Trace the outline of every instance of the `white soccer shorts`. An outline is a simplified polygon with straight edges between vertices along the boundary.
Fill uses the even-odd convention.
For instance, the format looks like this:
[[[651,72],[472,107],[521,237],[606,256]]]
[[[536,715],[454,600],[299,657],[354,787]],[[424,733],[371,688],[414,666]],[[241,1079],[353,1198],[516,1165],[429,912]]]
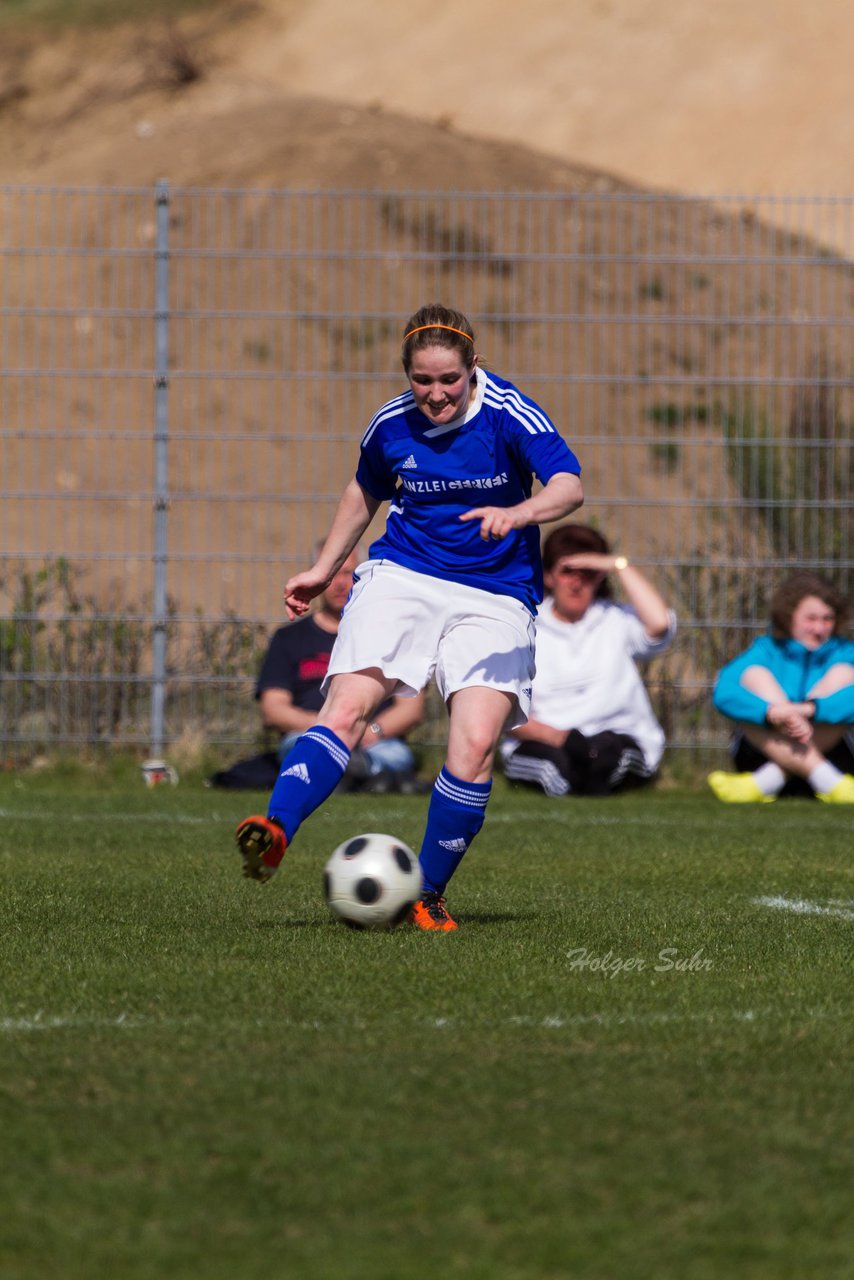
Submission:
[[[396,693],[413,697],[434,677],[444,702],[455,692],[466,687],[484,687],[510,693],[517,702],[510,729],[527,722],[535,664],[535,619],[519,600],[432,577],[385,561],[366,561],[356,569],[357,578],[344,610],[323,688],[325,694],[331,676],[379,667],[386,678],[398,680]]]

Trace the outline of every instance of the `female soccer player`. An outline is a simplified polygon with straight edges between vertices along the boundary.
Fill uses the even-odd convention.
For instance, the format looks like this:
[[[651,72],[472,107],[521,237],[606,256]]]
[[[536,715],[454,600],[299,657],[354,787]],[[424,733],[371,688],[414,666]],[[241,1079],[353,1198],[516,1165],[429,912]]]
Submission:
[[[543,591],[538,523],[564,518],[583,503],[579,462],[541,408],[507,381],[479,367],[473,329],[464,315],[436,304],[421,308],[406,324],[401,357],[410,388],[377,411],[363,437],[355,476],[346,487],[317,563],[285,583],[284,601],[290,619],[305,614],[358,542],[383,501],[390,502],[385,533],[369,548],[369,559],[358,567],[330,662],[319,723],[303,735],[285,759],[265,816],[248,817],[235,832],[246,877],[269,881],[302,822],[330,796],[381,702],[394,693],[415,696],[434,676],[449,713],[448,756],[433,789],[420,855],[423,893],[410,918],[421,929],[449,931],[457,928],[444,903],[445,887],[483,824],[496,748],[503,730],[526,722],[534,670],[534,613]],[[533,476],[544,486],[532,497]]]

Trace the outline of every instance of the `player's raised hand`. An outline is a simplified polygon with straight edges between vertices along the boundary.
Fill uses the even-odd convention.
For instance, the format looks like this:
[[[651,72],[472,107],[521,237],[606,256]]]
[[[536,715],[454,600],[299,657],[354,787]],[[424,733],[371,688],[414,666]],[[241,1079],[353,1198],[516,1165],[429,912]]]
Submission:
[[[288,618],[292,620],[303,615],[308,611],[311,601],[323,591],[329,582],[328,578],[319,574],[314,568],[293,576],[286,583],[284,589],[284,603]]]

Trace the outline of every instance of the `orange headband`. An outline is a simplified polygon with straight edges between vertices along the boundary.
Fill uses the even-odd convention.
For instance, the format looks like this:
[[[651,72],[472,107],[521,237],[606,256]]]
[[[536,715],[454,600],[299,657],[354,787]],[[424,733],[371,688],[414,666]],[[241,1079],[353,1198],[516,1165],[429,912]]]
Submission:
[[[474,340],[471,336],[455,327],[439,323],[435,323],[417,327],[404,335],[404,342],[410,337],[419,332],[427,329],[440,328],[448,330],[461,335],[474,346]]]

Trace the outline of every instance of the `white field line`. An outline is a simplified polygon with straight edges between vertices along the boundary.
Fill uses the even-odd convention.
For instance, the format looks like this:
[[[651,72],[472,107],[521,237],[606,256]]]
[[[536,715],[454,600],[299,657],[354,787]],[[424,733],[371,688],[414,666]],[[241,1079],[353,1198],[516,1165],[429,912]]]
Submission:
[[[751,900],[754,904],[801,915],[815,915],[847,920],[854,920],[854,900],[848,899],[839,900],[831,899],[823,904],[801,899],[792,899],[781,896],[760,896]]]
[[[536,824],[543,830],[555,824],[576,827],[618,826],[633,827],[667,827],[678,828],[686,832],[694,829],[696,823],[688,822],[683,815],[663,816],[661,810],[645,815],[626,816],[622,815],[586,814],[575,807],[571,800],[554,801],[559,807],[534,810],[514,810],[508,813],[487,814],[487,823],[510,823],[520,821]],[[786,830],[817,831],[850,830],[849,820],[842,821],[843,816],[827,812],[830,806],[824,806],[815,821],[794,821],[787,818],[785,825]],[[706,830],[710,829],[708,815],[703,814],[701,820]],[[774,829],[768,826],[768,839],[774,838]],[[725,811],[725,816],[732,816],[731,811]]]
[[[88,1029],[108,1027],[127,1028],[145,1025],[152,1020],[146,1019],[135,1019],[124,1013],[112,1019],[57,1016],[46,1016],[40,1011],[30,1017],[0,1019],[0,1032],[7,1033],[77,1029]]]
[[[767,1008],[699,1013],[683,1013],[668,1011],[634,1014],[626,1013],[556,1014],[543,1017],[511,1016],[489,1022],[490,1028],[503,1027],[552,1030],[572,1030],[580,1028],[649,1027],[672,1024],[724,1025],[734,1022],[759,1023],[779,1016],[780,1010]],[[124,1012],[113,1018],[49,1015],[39,1011],[32,1016],[0,1019],[0,1034],[10,1035],[57,1031],[124,1030],[156,1029],[198,1026],[204,1022],[199,1017],[177,1018],[138,1017]],[[346,1026],[355,1031],[371,1029],[372,1023],[358,1019],[350,1023],[258,1018],[241,1025],[245,1031],[254,1028],[288,1028],[321,1032],[340,1031]],[[471,1030],[481,1024],[451,1017],[443,1017],[419,1023],[420,1026],[432,1026],[437,1030]],[[806,1010],[802,1016],[806,1020],[828,1019],[844,1015],[825,1010]]]
[[[559,825],[577,829],[604,826],[641,827],[669,827],[687,830],[685,819],[679,816],[666,817],[657,812],[648,816],[597,815],[585,814],[568,803],[560,808],[515,810],[511,813],[487,814],[487,824],[527,823],[536,824],[542,831]],[[203,825],[209,823],[235,823],[236,819],[233,813],[224,814],[213,812],[207,815],[156,812],[136,813],[59,811],[0,809],[0,820],[73,822],[83,824],[104,822],[132,824]],[[801,822],[786,821],[786,830],[819,831],[842,830],[842,823],[832,824],[830,813],[824,820]],[[410,809],[383,807],[381,813],[385,822],[412,818]],[[319,811],[312,820],[316,823],[320,815]]]
[[[101,823],[106,820],[111,823],[163,823],[179,825],[196,825],[213,822],[233,821],[232,817],[215,814],[204,816],[183,814],[149,813],[137,814],[106,812],[70,813],[65,810],[52,814],[43,810],[35,812],[8,810],[0,809],[0,819],[8,819],[26,821],[36,821],[55,820],[59,822],[92,823]]]

